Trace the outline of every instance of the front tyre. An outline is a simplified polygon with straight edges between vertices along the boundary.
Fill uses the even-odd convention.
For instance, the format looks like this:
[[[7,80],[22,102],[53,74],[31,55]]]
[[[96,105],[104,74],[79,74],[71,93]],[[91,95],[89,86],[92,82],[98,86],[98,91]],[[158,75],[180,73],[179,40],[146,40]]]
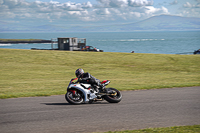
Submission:
[[[105,94],[104,99],[110,103],[117,103],[121,101],[122,97],[122,95],[117,89],[113,88],[107,88],[108,93],[112,91],[113,92],[109,95],[106,95]]]
[[[65,99],[71,104],[76,104],[77,105],[83,103],[83,99],[84,99],[82,92],[75,90],[69,90],[65,95]]]

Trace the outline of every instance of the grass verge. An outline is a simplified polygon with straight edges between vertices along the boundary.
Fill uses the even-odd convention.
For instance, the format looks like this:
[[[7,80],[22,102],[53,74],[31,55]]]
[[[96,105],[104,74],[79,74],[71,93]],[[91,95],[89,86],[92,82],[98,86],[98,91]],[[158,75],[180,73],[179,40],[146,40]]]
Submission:
[[[104,132],[107,133],[200,133],[200,125],[194,125],[192,126],[177,126],[173,127],[161,128],[150,128],[148,129],[134,130],[118,131],[114,131]]]
[[[45,96],[63,94],[66,92],[66,88],[70,79],[75,77],[74,73],[77,68],[83,68],[85,71],[90,73],[97,78],[103,80],[107,79],[112,81],[109,86],[122,90],[138,90],[143,89],[166,88],[178,87],[195,86],[200,86],[200,55],[177,55],[155,54],[119,53],[99,52],[82,52],[60,51],[22,50],[0,49],[0,98],[28,97],[33,96]]]

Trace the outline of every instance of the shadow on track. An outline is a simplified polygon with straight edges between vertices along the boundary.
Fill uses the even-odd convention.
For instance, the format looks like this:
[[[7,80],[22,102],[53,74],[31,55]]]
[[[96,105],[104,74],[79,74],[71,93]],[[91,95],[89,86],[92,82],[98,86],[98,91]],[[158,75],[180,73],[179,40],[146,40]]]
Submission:
[[[42,103],[40,104],[51,105],[71,105],[73,104],[67,103]]]
[[[66,103],[42,103],[40,104],[51,105],[72,105],[74,104]],[[92,103],[84,103],[79,105],[85,105],[98,104],[111,104],[107,102],[94,102]],[[76,106],[77,106],[77,105],[76,104]]]

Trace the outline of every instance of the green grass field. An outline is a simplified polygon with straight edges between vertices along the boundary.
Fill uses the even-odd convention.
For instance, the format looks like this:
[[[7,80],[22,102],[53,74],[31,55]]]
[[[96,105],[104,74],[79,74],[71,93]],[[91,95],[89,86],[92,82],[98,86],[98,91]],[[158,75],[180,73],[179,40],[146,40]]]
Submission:
[[[101,80],[105,80],[106,79],[111,80],[109,87],[113,87],[122,90],[138,90],[143,89],[166,88],[178,87],[195,86],[200,86],[200,55],[177,55],[155,54],[121,53],[97,52],[80,52],[60,51],[22,50],[0,49],[0,98],[28,97],[31,96],[45,96],[62,94],[66,93],[67,86],[70,79],[75,77],[74,71],[78,68],[82,68],[87,72],[91,73],[95,77]]]
[[[148,129],[134,130],[118,131],[110,131],[105,133],[200,133],[200,125],[194,125],[192,126],[177,126],[173,127],[161,128],[150,128]]]

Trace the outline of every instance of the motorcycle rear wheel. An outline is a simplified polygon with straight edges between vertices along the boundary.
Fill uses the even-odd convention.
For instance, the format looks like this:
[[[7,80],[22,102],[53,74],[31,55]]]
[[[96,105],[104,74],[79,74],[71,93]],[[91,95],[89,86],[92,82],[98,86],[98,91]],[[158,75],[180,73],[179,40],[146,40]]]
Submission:
[[[114,88],[107,88],[108,91],[112,91],[111,90],[115,92],[115,94],[107,95],[104,96],[104,99],[110,103],[116,103],[120,102],[122,98],[122,94],[120,93],[121,92]]]
[[[65,95],[65,99],[71,104],[76,104],[77,105],[83,103],[83,99],[84,99],[82,92],[78,91],[77,91],[75,96],[73,93],[74,92],[68,91]]]

